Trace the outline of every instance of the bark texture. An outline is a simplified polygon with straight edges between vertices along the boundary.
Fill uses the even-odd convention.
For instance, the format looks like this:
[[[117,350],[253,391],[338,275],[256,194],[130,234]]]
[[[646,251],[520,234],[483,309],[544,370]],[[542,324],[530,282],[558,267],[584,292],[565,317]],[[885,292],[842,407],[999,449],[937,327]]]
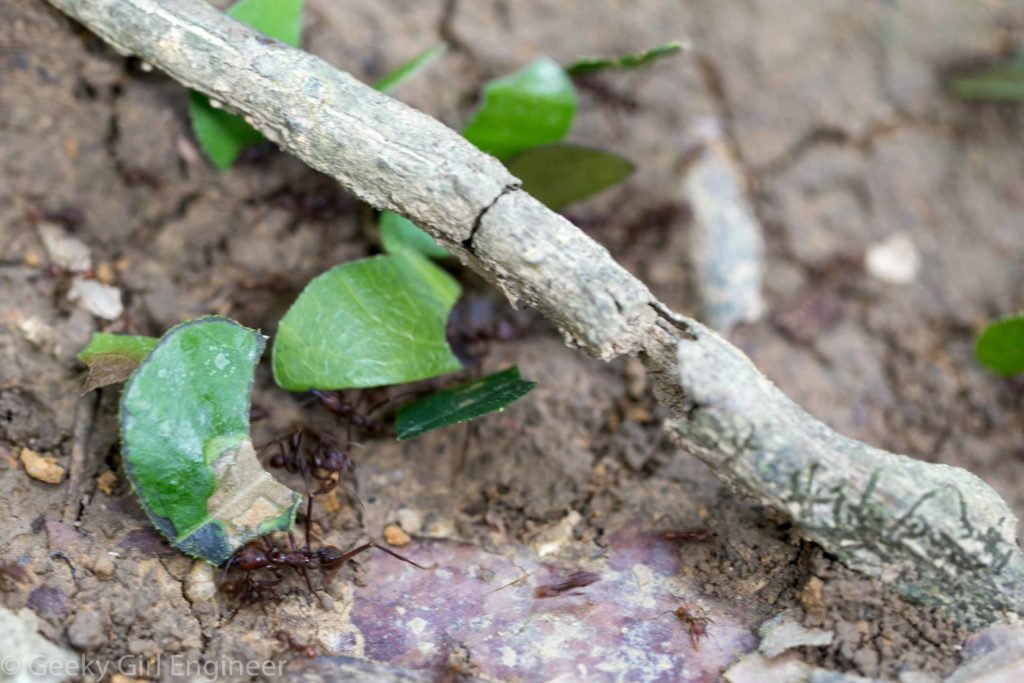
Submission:
[[[1015,516],[993,490],[966,471],[888,453],[836,434],[788,400],[733,346],[698,323],[668,311],[602,248],[561,217],[518,189],[520,184],[498,161],[484,154],[441,123],[383,95],[315,57],[262,36],[197,0],[48,0],[125,54],[134,54],[245,117],[272,140],[377,208],[395,210],[418,224],[516,301],[535,307],[559,327],[568,343],[600,359],[639,354],[653,379],[660,399],[673,414],[669,428],[683,449],[703,459],[723,481],[790,518],[805,534],[854,568],[893,581],[906,596],[950,609],[955,618],[972,625],[995,619],[1003,612],[1024,613],[1024,557],[1015,543]]]

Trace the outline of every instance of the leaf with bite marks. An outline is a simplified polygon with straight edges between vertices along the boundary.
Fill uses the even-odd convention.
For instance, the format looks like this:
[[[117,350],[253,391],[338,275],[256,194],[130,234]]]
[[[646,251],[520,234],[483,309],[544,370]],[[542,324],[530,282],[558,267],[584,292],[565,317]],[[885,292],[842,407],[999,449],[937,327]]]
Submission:
[[[132,486],[157,529],[178,549],[219,566],[241,545],[268,532],[291,530],[300,496],[275,480],[258,462],[249,431],[250,399],[254,370],[265,345],[265,337],[226,318],[208,317],[181,324],[166,333],[128,381],[121,400],[122,457]]]

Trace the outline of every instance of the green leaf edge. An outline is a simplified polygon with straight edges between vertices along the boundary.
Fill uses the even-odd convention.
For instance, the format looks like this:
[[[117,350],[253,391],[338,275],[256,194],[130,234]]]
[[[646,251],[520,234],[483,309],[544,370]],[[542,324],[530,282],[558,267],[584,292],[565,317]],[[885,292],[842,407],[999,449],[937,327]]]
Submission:
[[[213,107],[207,95],[190,90],[188,113],[193,133],[205,156],[217,170],[223,172],[230,169],[242,151],[263,141],[265,137],[241,117]],[[245,16],[251,7],[267,0],[239,0],[226,10],[225,14],[258,31],[269,37],[294,47],[298,47],[301,39],[301,28],[304,0],[296,0],[297,15],[292,25],[276,29],[267,30],[251,17]],[[282,4],[282,0],[274,0],[275,3]]]
[[[382,211],[378,219],[378,226],[380,233],[381,246],[388,253],[395,253],[402,250],[413,250],[425,256],[436,259],[444,259],[452,257],[447,249],[436,244],[432,237],[411,221],[394,212],[388,211]]]
[[[947,79],[947,87],[951,96],[962,101],[971,102],[1011,102],[1024,100],[1024,56],[1020,56],[968,72],[955,73]]]
[[[1019,350],[1016,362],[1009,366],[1001,364],[1002,356],[997,360],[991,357],[991,344],[999,341],[998,337],[1006,327],[1016,328],[1020,330],[1012,330],[1019,333],[1022,340],[1024,340],[1024,314],[1018,314],[1005,316],[989,323],[978,336],[975,343],[975,356],[979,363],[997,375],[1004,377],[1010,377],[1024,372],[1024,345]],[[993,335],[997,336],[993,340]]]
[[[558,63],[546,56],[540,56],[515,71],[500,77],[489,80],[482,85],[480,103],[462,129],[463,136],[481,150],[501,160],[507,159],[519,153],[535,147],[560,141],[567,135],[575,119],[578,97],[570,76]],[[535,144],[513,146],[508,149],[494,147],[480,140],[478,135],[489,130],[486,119],[484,124],[479,123],[481,116],[486,114],[490,97],[493,91],[520,77],[526,72],[542,67],[558,69],[564,76],[566,88],[572,109],[564,128],[558,136]]]
[[[140,363],[149,354],[160,340],[151,336],[115,334],[100,332],[95,332],[86,346],[77,356],[78,360],[88,365],[98,356],[115,355],[127,357]]]
[[[530,154],[542,150],[561,147],[593,151],[615,158],[629,169],[622,177],[599,187],[586,194],[561,204],[549,204],[539,197],[535,197],[554,211],[558,211],[576,202],[585,200],[621,183],[631,176],[636,170],[636,164],[629,159],[613,151],[592,146],[561,141],[533,147],[518,153],[510,158],[506,163],[508,170],[518,177],[518,173],[515,169],[517,161]],[[532,192],[528,184],[528,180],[523,180],[522,190]]]
[[[380,92],[387,93],[399,87],[445,53],[449,47],[446,42],[442,41],[423,51],[376,81],[372,86]]]
[[[641,67],[659,59],[682,51],[685,46],[681,41],[675,40],[641,51],[613,57],[584,57],[578,59],[566,67],[566,72],[573,76],[609,69],[633,69]]]
[[[537,386],[537,382],[522,379],[517,365],[505,369],[452,388],[439,391],[404,406],[399,410],[396,419],[396,441],[406,441],[437,429],[467,422],[494,412],[502,412],[507,406],[523,397]],[[440,395],[451,394],[468,389],[481,382],[499,377],[508,373],[507,384],[497,387],[500,389],[511,388],[510,398],[501,407],[476,414],[449,421],[440,422],[422,429],[409,430],[402,427],[403,415],[408,415],[408,410],[437,399]]]

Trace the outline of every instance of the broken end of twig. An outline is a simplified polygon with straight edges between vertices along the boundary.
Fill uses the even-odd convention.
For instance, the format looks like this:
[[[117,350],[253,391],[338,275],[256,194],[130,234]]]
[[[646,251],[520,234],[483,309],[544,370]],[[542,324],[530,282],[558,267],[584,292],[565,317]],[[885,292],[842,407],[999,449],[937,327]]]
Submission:
[[[1001,497],[978,477],[960,468],[922,462],[906,456],[886,452],[838,434],[800,408],[761,374],[744,354],[707,328],[695,326],[696,340],[678,343],[679,382],[690,403],[686,412],[670,422],[670,430],[684,448],[706,461],[719,478],[788,517],[805,535],[852,568],[884,579],[909,599],[945,608],[954,619],[971,627],[991,622],[1006,612],[1024,613],[1024,557],[1016,543],[1016,518]]]

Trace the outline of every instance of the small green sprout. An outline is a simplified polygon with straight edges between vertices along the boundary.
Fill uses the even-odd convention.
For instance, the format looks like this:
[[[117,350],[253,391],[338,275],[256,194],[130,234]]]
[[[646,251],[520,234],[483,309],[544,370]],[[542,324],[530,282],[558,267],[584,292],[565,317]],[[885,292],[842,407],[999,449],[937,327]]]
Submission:
[[[614,57],[592,57],[580,58],[565,69],[573,77],[604,70],[615,69],[633,69],[647,65],[660,58],[678,53],[684,49],[684,45],[679,41],[672,41],[640,52]]]

